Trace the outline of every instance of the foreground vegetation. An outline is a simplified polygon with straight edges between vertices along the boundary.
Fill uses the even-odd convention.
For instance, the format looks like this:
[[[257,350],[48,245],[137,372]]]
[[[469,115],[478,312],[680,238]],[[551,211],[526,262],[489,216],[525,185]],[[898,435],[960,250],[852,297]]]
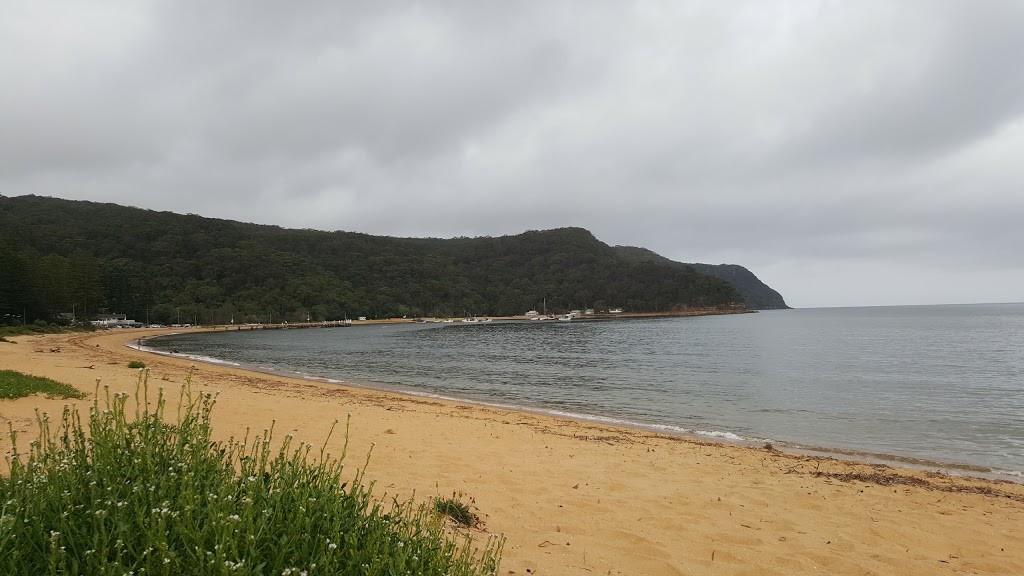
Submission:
[[[166,324],[328,320],[361,317],[497,315],[520,314],[533,309],[557,313],[571,310],[621,308],[629,312],[670,311],[678,307],[725,307],[745,302],[733,284],[700,272],[716,273],[717,267],[702,269],[609,246],[582,228],[567,228],[491,238],[419,239],[382,237],[356,233],[294,230],[96,203],[27,196],[0,198],[0,324],[51,318],[62,311],[87,319],[101,309],[128,315],[133,320]],[[754,276],[744,286],[764,286]]]
[[[84,395],[72,386],[47,378],[23,374],[12,370],[0,370],[0,399],[11,399],[23,397],[38,393],[56,397],[69,398],[84,398]]]
[[[90,324],[70,324],[62,326],[57,324],[52,324],[42,320],[39,320],[33,323],[22,325],[0,325],[0,342],[14,342],[6,338],[9,336],[16,336],[59,333],[66,332],[74,332],[93,331],[96,329]]]
[[[186,384],[174,423],[165,418],[165,400],[161,390],[152,409],[142,374],[133,402],[126,393],[104,393],[103,406],[95,400],[88,415],[89,438],[76,410],[66,408],[59,423],[39,416],[40,437],[25,454],[14,450],[9,478],[0,478],[0,574],[167,575],[246,574],[250,575],[381,574],[473,575],[496,574],[502,541],[492,537],[475,552],[471,540],[448,536],[444,523],[427,507],[393,501],[386,505],[374,501],[359,471],[349,483],[342,481],[348,437],[347,425],[339,459],[304,442],[295,447],[290,435],[273,451],[272,428],[238,441],[212,442],[210,414],[216,400],[209,394],[194,395]]]

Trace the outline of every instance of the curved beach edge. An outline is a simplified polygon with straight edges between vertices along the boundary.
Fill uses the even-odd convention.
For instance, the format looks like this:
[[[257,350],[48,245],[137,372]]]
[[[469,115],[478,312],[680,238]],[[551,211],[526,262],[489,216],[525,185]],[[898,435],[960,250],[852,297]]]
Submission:
[[[349,452],[354,470],[375,443],[367,474],[381,496],[449,496],[455,491],[473,499],[487,531],[504,533],[508,539],[500,573],[615,574],[741,573],[757,567],[762,574],[808,573],[819,569],[835,574],[891,573],[930,574],[945,568],[985,574],[1024,573],[1024,535],[1019,520],[1024,512],[1024,486],[1012,482],[949,475],[933,471],[720,442],[583,420],[250,371],[224,364],[199,364],[194,370],[193,387],[219,394],[214,416],[215,431],[226,438],[271,426],[317,446],[335,419],[354,414]],[[172,406],[194,361],[127,348],[124,341],[168,333],[160,329],[16,337],[14,344],[0,343],[0,367],[53,378],[92,394],[97,377],[113,391],[133,391],[139,372],[126,366],[132,359],[147,363],[151,387],[164,386]],[[34,407],[58,415],[68,400],[37,397],[0,401],[0,421],[20,431],[19,443],[28,441],[35,426]],[[0,451],[10,454],[10,440],[4,437]],[[341,453],[340,442],[334,440],[327,451]]]

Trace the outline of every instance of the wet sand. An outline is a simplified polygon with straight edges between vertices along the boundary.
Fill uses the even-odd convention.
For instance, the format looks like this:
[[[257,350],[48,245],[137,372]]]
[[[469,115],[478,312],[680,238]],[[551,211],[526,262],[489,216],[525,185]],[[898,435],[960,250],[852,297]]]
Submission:
[[[526,413],[269,375],[218,365],[200,364],[192,378],[196,389],[220,392],[213,423],[219,437],[242,436],[247,426],[259,431],[276,420],[275,431],[319,445],[335,419],[353,415],[349,462],[353,472],[374,443],[367,478],[376,481],[375,494],[423,499],[458,492],[474,499],[485,531],[507,536],[500,574],[922,574],[1024,574],[1024,486],[696,440]],[[128,349],[125,341],[167,330],[117,330],[104,333],[14,337],[15,344],[0,343],[0,369],[12,369],[72,384],[91,395],[98,377],[114,391],[134,391],[138,371],[126,367],[130,360],[143,360],[150,368],[151,387],[164,386],[173,403],[192,362]],[[0,426],[11,422],[25,443],[35,428],[35,407],[56,415],[70,402],[84,409],[92,400],[72,401],[39,397],[0,401]],[[10,443],[4,434],[0,452],[9,453]],[[334,438],[330,451],[340,453],[340,439]]]

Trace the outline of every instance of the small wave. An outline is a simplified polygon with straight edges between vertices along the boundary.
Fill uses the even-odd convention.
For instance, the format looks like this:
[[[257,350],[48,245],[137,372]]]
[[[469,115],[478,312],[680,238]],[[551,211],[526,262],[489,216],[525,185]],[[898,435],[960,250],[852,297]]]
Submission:
[[[241,367],[242,364],[217,358],[202,355],[179,353],[171,351],[157,349],[135,343],[129,342],[124,345],[129,348],[159,355],[182,358],[186,358],[199,362],[222,365]]]
[[[192,355],[148,348],[135,346],[127,346],[135,349],[159,355],[180,358],[185,358],[199,362],[222,365],[235,366],[241,367],[241,364],[201,355]]]
[[[740,436],[731,432],[713,431],[697,430],[695,433],[699,435],[709,437],[726,439],[736,441],[740,441],[745,439]]]
[[[171,354],[177,356],[182,356],[196,361],[220,365],[224,365],[240,367],[241,364],[212,357],[200,355],[180,354]]]
[[[538,412],[550,415],[569,418],[579,420],[609,424],[630,427],[637,427],[642,426],[642,424],[623,419],[605,416],[583,413],[573,412],[556,409],[539,409]],[[513,409],[521,409],[517,406],[509,406]]]
[[[949,473],[953,475],[980,476],[986,478],[1012,482],[1018,484],[1024,484],[1024,472],[1015,470],[1010,470],[999,468],[991,468],[983,471],[969,470],[962,470],[955,468],[945,470]]]
[[[310,381],[326,383],[333,384],[346,384],[346,381],[323,377],[317,376],[305,373],[299,372],[294,373],[299,374],[301,379]]]
[[[650,429],[672,433],[689,435],[695,433],[692,429],[674,425],[664,424],[646,424],[645,427]]]

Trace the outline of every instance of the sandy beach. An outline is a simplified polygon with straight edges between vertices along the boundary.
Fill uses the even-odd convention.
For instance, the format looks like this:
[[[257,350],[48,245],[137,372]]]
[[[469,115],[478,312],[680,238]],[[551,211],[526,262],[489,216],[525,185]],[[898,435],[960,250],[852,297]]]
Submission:
[[[1024,574],[1024,485],[982,480],[709,442],[511,411],[257,373],[221,365],[199,364],[192,379],[195,389],[220,393],[213,422],[218,437],[242,436],[247,427],[259,431],[276,421],[275,430],[319,446],[335,419],[353,418],[348,462],[354,472],[374,444],[367,477],[375,482],[375,494],[422,499],[461,493],[474,500],[485,531],[507,536],[501,574],[651,574],[783,575],[788,574]],[[173,404],[192,362],[128,349],[124,343],[162,330],[111,331],[95,333],[13,337],[14,343],[0,343],[0,368],[53,378],[92,394],[97,377],[113,391],[134,391],[138,371],[127,367],[129,360],[143,360],[150,368],[150,387],[164,387]],[[35,408],[57,415],[70,401],[37,397],[0,401],[0,425],[11,423],[25,443],[35,429]],[[11,443],[4,433],[0,450],[9,455]],[[341,452],[337,436],[328,451]],[[83,411],[92,399],[74,401]]]

